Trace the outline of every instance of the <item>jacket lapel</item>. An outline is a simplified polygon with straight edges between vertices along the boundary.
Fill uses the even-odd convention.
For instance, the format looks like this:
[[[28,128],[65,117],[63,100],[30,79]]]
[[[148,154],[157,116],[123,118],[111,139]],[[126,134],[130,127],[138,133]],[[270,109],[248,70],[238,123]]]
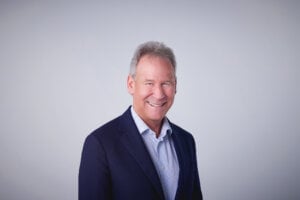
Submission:
[[[139,133],[137,128],[131,115],[130,109],[128,109],[121,117],[120,124],[119,128],[122,133],[120,140],[127,150],[135,159],[137,163],[141,168],[143,171],[145,175],[150,181],[162,199],[164,199],[164,196],[160,180],[154,165],[150,156],[147,150],[142,138]]]
[[[174,145],[176,152],[179,165],[179,175],[178,186],[176,194],[175,199],[180,199],[181,194],[184,192],[184,179],[186,172],[187,166],[186,168],[186,163],[184,154],[183,145],[179,134],[176,134],[176,129],[175,131],[173,126],[172,128],[173,132],[172,137],[174,144]]]

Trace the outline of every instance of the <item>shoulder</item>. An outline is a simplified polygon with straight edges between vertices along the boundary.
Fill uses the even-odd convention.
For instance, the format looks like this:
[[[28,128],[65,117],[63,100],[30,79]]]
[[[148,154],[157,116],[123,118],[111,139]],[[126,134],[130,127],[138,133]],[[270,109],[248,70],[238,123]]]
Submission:
[[[121,131],[120,124],[122,120],[121,116],[107,122],[93,131],[87,136],[87,139],[93,138],[95,140],[100,141],[104,142],[103,141],[113,140],[118,137]]]
[[[193,138],[192,134],[188,131],[177,125],[171,122],[170,121],[170,125],[174,134],[178,135],[176,136],[186,137],[192,139],[193,139]]]
[[[104,137],[102,136],[109,133],[107,132],[114,132],[118,130],[118,127],[117,129],[120,120],[120,116],[107,122],[94,130],[90,135],[93,135],[97,137]]]
[[[95,139],[99,141],[106,141],[113,140],[117,138],[119,138],[120,134],[126,130],[129,125],[130,127],[132,122],[130,112],[129,114],[128,109],[126,112],[119,116],[107,122],[101,126],[96,129],[91,133],[87,136],[87,139],[91,138]]]
[[[173,138],[178,141],[180,141],[180,143],[186,143],[184,144],[195,146],[195,141],[193,136],[190,132],[175,124],[170,122],[170,126],[171,124]]]

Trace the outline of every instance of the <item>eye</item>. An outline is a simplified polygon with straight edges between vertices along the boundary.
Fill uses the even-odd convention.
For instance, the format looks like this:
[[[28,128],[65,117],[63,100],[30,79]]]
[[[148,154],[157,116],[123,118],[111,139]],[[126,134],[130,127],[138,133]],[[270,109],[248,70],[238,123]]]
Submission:
[[[152,82],[145,82],[145,85],[150,86],[154,85],[153,84]]]
[[[162,86],[168,87],[172,86],[172,83],[169,81],[162,83]]]

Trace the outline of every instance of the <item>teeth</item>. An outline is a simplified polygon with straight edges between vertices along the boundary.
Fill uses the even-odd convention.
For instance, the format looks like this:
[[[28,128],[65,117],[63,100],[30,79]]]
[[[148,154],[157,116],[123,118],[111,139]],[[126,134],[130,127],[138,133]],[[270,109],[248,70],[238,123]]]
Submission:
[[[160,107],[164,105],[165,103],[158,104],[156,103],[152,103],[148,101],[148,104],[153,107]]]

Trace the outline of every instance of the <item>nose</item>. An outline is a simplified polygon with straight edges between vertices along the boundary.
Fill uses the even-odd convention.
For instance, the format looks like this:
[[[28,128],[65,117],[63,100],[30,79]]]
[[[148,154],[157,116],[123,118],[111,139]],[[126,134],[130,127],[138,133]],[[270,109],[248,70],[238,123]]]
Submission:
[[[163,88],[162,85],[157,85],[155,88],[154,86],[153,95],[156,99],[162,99],[166,97],[164,96],[166,96]]]

